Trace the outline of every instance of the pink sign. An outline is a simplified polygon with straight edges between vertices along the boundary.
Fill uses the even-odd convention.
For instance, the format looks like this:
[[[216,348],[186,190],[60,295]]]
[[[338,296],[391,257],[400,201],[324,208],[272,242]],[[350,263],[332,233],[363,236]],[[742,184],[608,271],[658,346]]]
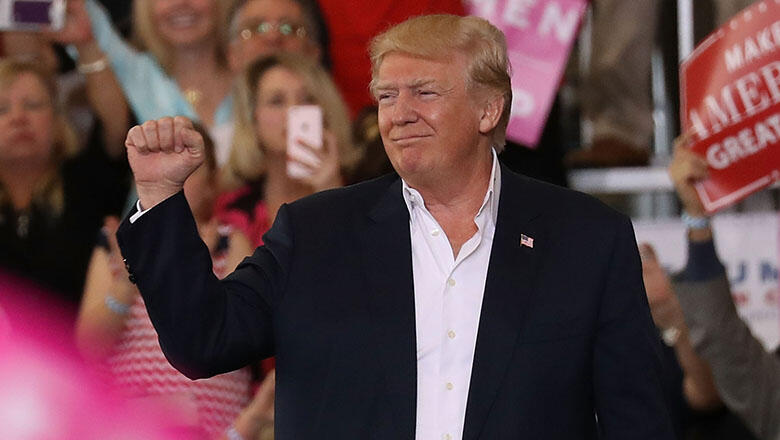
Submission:
[[[507,132],[507,138],[533,148],[537,144],[545,123],[571,48],[587,5],[587,0],[467,0],[465,4],[469,13],[485,18],[504,32],[507,40],[509,58],[512,68],[512,81],[513,97],[511,117]]]

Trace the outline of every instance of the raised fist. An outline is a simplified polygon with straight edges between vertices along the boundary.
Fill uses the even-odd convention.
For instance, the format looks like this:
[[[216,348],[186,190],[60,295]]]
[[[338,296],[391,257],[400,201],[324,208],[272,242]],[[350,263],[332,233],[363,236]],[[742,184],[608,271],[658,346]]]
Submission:
[[[134,126],[129,130],[125,144],[127,150],[129,163],[133,172],[142,209],[148,209],[181,190],[187,177],[199,167],[204,159],[204,141],[201,135],[194,129],[191,120],[178,116],[174,118],[169,117],[147,121],[141,125]]]

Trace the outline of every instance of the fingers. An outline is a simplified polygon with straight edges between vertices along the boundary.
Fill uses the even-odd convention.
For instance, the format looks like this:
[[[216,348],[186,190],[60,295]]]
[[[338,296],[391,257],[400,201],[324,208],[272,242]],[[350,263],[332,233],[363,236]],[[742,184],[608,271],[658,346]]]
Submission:
[[[298,138],[294,140],[298,148],[293,150],[288,151],[288,160],[298,162],[307,166],[308,167],[318,167],[324,158],[324,153],[322,148],[317,147],[301,138]]]
[[[672,161],[669,166],[668,171],[678,196],[683,205],[683,209],[691,215],[697,216],[704,215],[705,211],[694,185],[707,178],[709,174],[708,164],[706,160],[691,150],[689,146],[692,134],[686,134],[678,138],[675,143],[675,148]]]
[[[186,148],[197,151],[202,151],[203,147],[203,140],[201,135],[194,130],[192,122],[187,117],[176,116],[178,117],[173,118],[174,142],[174,151],[181,152]]]
[[[160,151],[167,152],[171,152],[175,151],[174,146],[174,119],[169,117],[156,120],[157,130],[157,137],[159,144]]]
[[[639,246],[639,251],[642,262],[650,262],[657,261],[657,257],[654,248],[648,243],[641,243]]]
[[[676,150],[671,164],[669,169],[672,180],[676,183],[692,183],[707,178],[709,172],[707,163],[705,159],[694,153],[685,147],[681,147]]]
[[[108,240],[109,247],[112,253],[119,254],[119,247],[116,235],[119,225],[119,218],[112,216],[105,217],[103,229],[106,236]]]
[[[134,148],[141,154],[160,152],[168,153],[172,152],[181,153],[185,147],[193,147],[202,149],[203,140],[201,136],[192,129],[192,122],[184,117],[165,117],[160,119],[147,121],[130,129],[125,143],[127,148]]]
[[[132,127],[129,131],[126,139],[125,144],[128,149],[134,149],[141,154],[146,154],[150,151],[147,146],[146,137],[141,126],[137,125]]]
[[[158,135],[157,125],[157,121],[151,120],[143,123],[141,127],[145,140],[147,149],[151,152],[160,152],[160,145]]]

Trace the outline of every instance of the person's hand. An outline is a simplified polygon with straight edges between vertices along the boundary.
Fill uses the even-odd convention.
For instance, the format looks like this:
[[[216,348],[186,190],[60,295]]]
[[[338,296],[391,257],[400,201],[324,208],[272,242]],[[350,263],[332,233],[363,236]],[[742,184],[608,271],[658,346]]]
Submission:
[[[108,245],[107,255],[108,259],[108,266],[111,276],[111,296],[120,303],[130,305],[134,302],[137,291],[135,286],[129,279],[129,274],[126,269],[116,236],[116,234],[121,220],[114,216],[109,216],[104,219],[104,224],[102,230],[107,239]]]
[[[657,327],[664,329],[680,326],[683,319],[682,311],[677,298],[672,288],[669,275],[665,271],[658,260],[655,251],[651,245],[646,243],[639,244],[639,250],[642,263],[643,278],[647,297],[653,319]]]
[[[148,209],[182,190],[185,181],[200,165],[204,159],[204,141],[201,135],[194,129],[191,121],[184,117],[178,116],[174,118],[167,117],[156,120],[151,120],[130,129],[125,142],[129,162],[134,175],[140,202],[143,209]]]
[[[85,5],[84,0],[68,0],[66,3],[66,15],[63,27],[62,29],[42,32],[42,35],[53,41],[63,44],[72,44],[78,47],[93,43],[94,41],[90,19]]]
[[[234,422],[234,427],[241,436],[246,439],[266,438],[265,432],[273,428],[274,414],[275,390],[275,369],[267,374],[258,388],[252,401],[246,406],[242,412]]]
[[[309,171],[306,176],[299,179],[313,188],[315,192],[337,187],[343,184],[340,168],[339,151],[335,135],[327,130],[323,130],[323,144],[322,148],[316,148],[299,138],[295,141],[312,156],[316,158],[317,162],[309,162],[302,158],[288,156],[288,161],[293,161]]]
[[[690,150],[690,145],[692,134],[688,133],[677,138],[675,142],[673,158],[668,170],[676,191],[685,211],[690,215],[696,217],[701,217],[705,216],[706,212],[699,198],[694,186],[695,183],[707,178],[708,174],[708,166],[706,160]]]

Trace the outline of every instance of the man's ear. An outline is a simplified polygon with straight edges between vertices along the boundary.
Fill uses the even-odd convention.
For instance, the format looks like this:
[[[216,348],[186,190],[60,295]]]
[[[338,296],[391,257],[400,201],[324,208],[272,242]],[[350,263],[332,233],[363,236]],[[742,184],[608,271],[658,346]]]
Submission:
[[[486,134],[492,131],[498,124],[501,118],[504,107],[504,96],[500,94],[497,94],[486,97],[488,98],[484,101],[483,109],[479,125],[479,130],[481,134]]]

